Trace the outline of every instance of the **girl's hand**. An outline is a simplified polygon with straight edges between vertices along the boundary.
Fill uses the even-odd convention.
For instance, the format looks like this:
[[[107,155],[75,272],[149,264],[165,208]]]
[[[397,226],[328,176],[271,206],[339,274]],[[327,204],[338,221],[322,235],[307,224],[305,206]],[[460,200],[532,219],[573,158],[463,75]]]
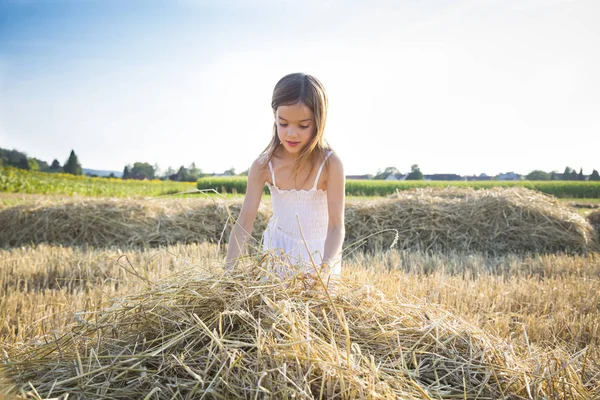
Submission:
[[[329,263],[323,261],[318,268],[319,273],[318,275],[316,271],[314,272],[309,272],[303,273],[298,277],[303,283],[305,290],[311,290],[318,286],[319,282],[319,275],[320,275],[321,280],[326,281],[331,269]]]
[[[320,270],[319,271],[321,275],[325,274],[326,275],[330,273],[331,271],[331,267],[329,263],[327,262],[322,262],[320,266]]]

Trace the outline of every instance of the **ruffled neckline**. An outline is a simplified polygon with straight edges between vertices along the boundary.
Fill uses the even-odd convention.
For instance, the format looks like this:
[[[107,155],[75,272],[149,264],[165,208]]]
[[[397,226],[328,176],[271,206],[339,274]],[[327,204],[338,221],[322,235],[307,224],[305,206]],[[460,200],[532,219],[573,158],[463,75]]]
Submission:
[[[310,190],[300,189],[281,189],[275,185],[274,185],[267,181],[266,183],[270,188],[274,188],[280,193],[308,193],[315,192],[319,193],[326,194],[327,191],[323,189],[314,188],[308,189]]]

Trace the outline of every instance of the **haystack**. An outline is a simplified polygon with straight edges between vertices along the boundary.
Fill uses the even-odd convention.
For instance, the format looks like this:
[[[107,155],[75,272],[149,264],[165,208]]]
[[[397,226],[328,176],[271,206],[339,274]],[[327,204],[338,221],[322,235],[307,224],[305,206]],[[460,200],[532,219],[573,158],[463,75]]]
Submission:
[[[432,251],[486,252],[496,254],[522,252],[584,252],[598,248],[595,232],[587,220],[550,196],[523,188],[497,188],[486,190],[460,189],[435,189],[430,188],[401,192],[390,198],[382,199],[349,201],[346,206],[346,251],[361,250],[377,251],[395,244],[397,248]],[[216,201],[192,199],[163,201],[155,200],[149,201],[126,199],[88,199],[81,201],[18,206],[0,210],[0,246],[7,247],[41,243],[114,247],[150,247],[175,244],[204,242],[223,243],[228,239],[231,223],[239,214],[241,201]],[[254,240],[259,241],[272,212],[267,199],[259,209],[253,232]]]
[[[600,229],[600,211],[595,211],[588,214],[587,218],[590,223],[591,224],[599,229]]]
[[[17,206],[0,211],[0,246],[7,247],[44,243],[72,246],[87,245],[97,247],[152,247],[182,243],[216,242],[227,240],[230,216],[237,217],[241,208],[241,202],[214,201],[203,199],[157,200],[112,199],[90,198],[81,200],[56,203],[48,202]],[[264,205],[257,217],[257,227],[266,226],[267,212]]]
[[[598,248],[592,227],[585,219],[552,197],[539,192],[523,188],[498,188],[479,190],[464,188],[451,188],[443,189],[426,188],[396,193],[385,200],[359,203],[347,209],[346,222],[346,240],[352,244],[366,238],[358,247],[369,249],[378,249],[392,246],[429,251],[448,250],[464,252],[480,251],[494,254],[528,252],[584,252]],[[387,233],[369,237],[374,231]]]
[[[322,291],[305,291],[300,281],[265,280],[258,263],[252,268],[231,274],[205,272],[181,276],[149,286],[142,292],[117,299],[106,309],[77,316],[79,323],[57,340],[49,334],[47,344],[31,347],[19,354],[10,354],[0,366],[0,373],[9,383],[0,393],[28,395],[37,398],[101,399],[255,398],[399,399],[512,398],[553,398],[565,393],[565,384],[573,398],[589,398],[591,394],[580,382],[571,365],[551,362],[546,366],[535,365],[536,355],[518,354],[519,350],[491,334],[480,330],[437,308],[385,297],[371,286],[362,286],[342,281],[335,295]]]

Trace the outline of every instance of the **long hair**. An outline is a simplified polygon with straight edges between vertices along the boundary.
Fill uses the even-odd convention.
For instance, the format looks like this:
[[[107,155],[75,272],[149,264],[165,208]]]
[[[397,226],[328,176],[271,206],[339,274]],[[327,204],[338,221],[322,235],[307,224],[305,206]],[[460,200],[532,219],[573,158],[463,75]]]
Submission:
[[[301,151],[292,168],[292,177],[295,179],[298,173],[305,164],[309,162],[311,166],[309,176],[315,166],[316,155],[332,149],[324,137],[324,132],[327,114],[328,102],[327,96],[324,88],[320,81],[313,76],[302,73],[292,73],[281,78],[275,86],[273,93],[271,105],[275,114],[278,107],[284,105],[293,105],[300,102],[307,106],[313,113],[314,125],[314,130],[313,135],[309,142]],[[281,143],[277,133],[277,124],[274,120],[273,129],[273,134],[270,142],[260,155],[266,159],[265,165],[270,161]]]

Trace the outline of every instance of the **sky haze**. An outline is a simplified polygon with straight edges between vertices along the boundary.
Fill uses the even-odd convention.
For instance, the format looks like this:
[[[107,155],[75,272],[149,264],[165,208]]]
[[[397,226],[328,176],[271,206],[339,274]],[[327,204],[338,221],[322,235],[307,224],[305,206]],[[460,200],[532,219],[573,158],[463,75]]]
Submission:
[[[270,104],[274,83],[291,71],[315,74],[323,83],[331,100],[325,135],[343,160],[347,174],[372,174],[391,165],[406,173],[416,163],[424,173],[493,174],[511,171],[525,174],[534,169],[563,171],[567,165],[588,174],[600,167],[600,2],[592,0],[489,0],[371,1],[205,0],[149,1],[44,0],[0,1],[0,147],[20,150],[50,163],[56,157],[62,164],[74,148],[85,168],[119,170],[137,160],[174,168],[194,162],[206,172],[221,172],[233,166],[238,172],[246,170],[270,140],[273,116]]]

